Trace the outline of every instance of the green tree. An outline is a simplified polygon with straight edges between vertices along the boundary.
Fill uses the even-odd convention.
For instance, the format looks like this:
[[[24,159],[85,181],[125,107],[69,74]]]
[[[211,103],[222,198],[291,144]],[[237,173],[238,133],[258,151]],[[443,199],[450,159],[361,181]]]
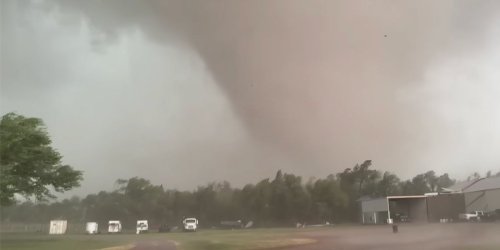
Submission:
[[[453,179],[451,179],[447,173],[444,174],[438,177],[437,182],[437,187],[438,187],[437,191],[442,191],[443,188],[447,188],[455,184],[456,181]]]
[[[481,178],[481,176],[478,172],[474,172],[472,175],[468,176],[467,181],[476,180]]]
[[[431,189],[428,184],[427,179],[425,174],[420,174],[414,177],[413,177],[411,181],[407,181],[402,184],[402,188],[404,196],[405,195],[420,195],[431,192]]]
[[[436,192],[438,188],[438,177],[436,176],[434,171],[429,171],[425,173],[424,172],[424,177],[425,181],[431,192]]]
[[[349,168],[345,169],[342,173],[337,173],[337,178],[340,182],[340,186],[341,190],[347,194],[349,205],[346,211],[346,216],[352,220],[356,219],[358,215],[357,211],[359,203],[358,204],[358,199],[364,196],[375,197],[373,196],[378,196],[377,192],[378,188],[377,185],[380,179],[381,175],[378,170],[370,169],[372,162],[371,160],[366,160],[361,164],[356,164],[354,168]]]
[[[51,141],[44,124],[42,120],[37,118],[29,118],[13,113],[8,113],[2,117],[0,124],[0,205],[9,205],[15,202],[15,194],[22,195],[28,197],[35,196],[36,199],[41,200],[54,197],[50,190],[52,189],[58,192],[63,192],[71,189],[77,186],[82,179],[82,172],[75,170],[68,165],[64,165],[60,162],[62,158],[60,154],[50,146]]]
[[[318,223],[323,223],[327,221],[332,222],[337,222],[347,220],[346,211],[349,211],[349,202],[350,200],[347,194],[341,190],[339,182],[333,174],[324,179],[319,179],[314,182],[311,180],[307,185],[307,189],[311,196],[311,201],[312,205],[311,212],[309,216],[309,220]]]
[[[377,186],[377,196],[383,197],[391,195],[396,195],[400,193],[400,186],[399,188],[400,179],[394,174],[386,171],[383,175]]]

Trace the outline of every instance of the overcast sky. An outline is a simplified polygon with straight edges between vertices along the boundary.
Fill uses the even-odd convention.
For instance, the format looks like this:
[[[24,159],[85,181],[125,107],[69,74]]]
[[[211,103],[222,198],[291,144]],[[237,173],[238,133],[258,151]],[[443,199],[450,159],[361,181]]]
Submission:
[[[50,0],[24,1],[1,0],[1,113],[13,112],[44,119],[56,148],[64,157],[63,162],[84,171],[83,186],[69,194],[81,194],[112,189],[115,179],[139,176],[170,188],[191,189],[211,181],[227,180],[238,186],[272,176],[279,169],[306,177],[322,177],[342,170],[370,158],[376,169],[392,171],[404,178],[429,170],[449,173],[456,178],[463,178],[475,171],[500,171],[500,1],[214,1],[54,1]]]

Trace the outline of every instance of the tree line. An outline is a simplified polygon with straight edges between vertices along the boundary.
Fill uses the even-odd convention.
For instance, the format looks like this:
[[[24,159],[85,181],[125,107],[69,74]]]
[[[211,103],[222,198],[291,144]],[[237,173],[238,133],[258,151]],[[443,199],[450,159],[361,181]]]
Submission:
[[[176,225],[185,217],[192,216],[197,217],[205,227],[217,226],[222,220],[233,220],[252,221],[259,226],[288,226],[297,223],[336,223],[357,221],[359,199],[365,197],[381,197],[391,195],[413,195],[439,191],[454,184],[455,180],[451,179],[448,174],[437,175],[433,170],[417,175],[409,180],[401,181],[399,177],[393,173],[380,171],[372,168],[372,162],[367,160],[343,171],[323,178],[305,180],[301,177],[290,173],[277,172],[274,178],[266,178],[254,184],[248,184],[241,188],[232,187],[229,182],[216,182],[201,186],[192,191],[180,191],[153,184],[148,180],[136,177],[125,180],[117,180],[117,189],[112,191],[104,191],[81,198],[75,197],[56,202],[48,202],[56,196],[51,191],[63,192],[79,185],[82,178],[82,172],[62,163],[62,156],[53,148],[46,127],[41,119],[25,117],[14,113],[7,113],[0,121],[0,212],[2,222],[45,223],[52,219],[65,219],[73,223],[83,223],[89,221],[96,221],[104,224],[109,220],[121,220],[126,225],[133,225],[137,219],[149,219],[153,225],[164,224]],[[16,198],[21,196],[29,201],[16,202]],[[475,173],[469,179],[480,178],[479,174]],[[492,176],[491,170],[486,177]]]
[[[89,221],[95,221],[105,224],[109,220],[119,219],[127,226],[132,227],[137,219],[149,219],[153,226],[163,224],[178,225],[183,218],[190,216],[197,217],[205,228],[219,225],[221,221],[232,220],[253,221],[256,226],[291,226],[298,222],[308,224],[353,222],[358,220],[359,212],[359,199],[363,197],[379,197],[391,195],[413,195],[439,191],[454,184],[455,180],[451,179],[448,174],[437,175],[433,170],[417,175],[411,179],[402,181],[393,173],[380,171],[371,168],[372,161],[367,160],[341,172],[322,178],[304,181],[302,177],[289,173],[277,172],[274,178],[266,178],[254,184],[248,184],[240,188],[232,187],[229,182],[215,182],[200,186],[192,191],[180,191],[153,184],[148,180],[137,177],[117,181],[117,188],[111,192],[104,191],[94,194],[90,194],[83,198],[75,197],[52,203],[43,202],[39,203],[28,201],[1,209],[2,222],[27,222],[45,223],[52,219],[65,219],[72,223],[83,223]]]

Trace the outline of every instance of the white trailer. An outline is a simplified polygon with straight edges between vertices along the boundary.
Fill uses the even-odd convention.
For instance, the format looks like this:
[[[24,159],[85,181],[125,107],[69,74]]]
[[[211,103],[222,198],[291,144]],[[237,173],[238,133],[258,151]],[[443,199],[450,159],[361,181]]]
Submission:
[[[67,221],[65,220],[52,220],[50,221],[49,234],[65,234],[67,229]]]
[[[108,223],[108,233],[120,233],[122,230],[122,226],[120,221],[116,220],[110,220]]]
[[[146,220],[139,220],[137,221],[136,234],[138,234],[148,232],[148,221]]]
[[[86,233],[89,234],[97,234],[98,232],[98,223],[96,222],[87,222],[86,225]]]

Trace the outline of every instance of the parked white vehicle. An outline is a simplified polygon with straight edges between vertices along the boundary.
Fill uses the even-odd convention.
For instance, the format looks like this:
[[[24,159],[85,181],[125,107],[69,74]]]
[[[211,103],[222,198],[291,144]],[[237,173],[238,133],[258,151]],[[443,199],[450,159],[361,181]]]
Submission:
[[[108,226],[108,233],[120,233],[122,230],[122,226],[120,221],[116,221],[112,220],[113,221],[109,221]]]
[[[136,234],[138,234],[148,232],[148,221],[146,220],[138,220],[137,223],[136,230]]]
[[[484,212],[482,211],[472,211],[474,212],[459,214],[459,218],[460,220],[471,221],[480,221],[482,216],[484,216]]]
[[[98,232],[98,223],[96,222],[87,222],[86,225],[86,233],[89,234],[97,234]]]
[[[183,220],[183,223],[184,231],[193,231],[193,232],[197,230],[198,224],[198,220],[195,218],[187,218]]]

